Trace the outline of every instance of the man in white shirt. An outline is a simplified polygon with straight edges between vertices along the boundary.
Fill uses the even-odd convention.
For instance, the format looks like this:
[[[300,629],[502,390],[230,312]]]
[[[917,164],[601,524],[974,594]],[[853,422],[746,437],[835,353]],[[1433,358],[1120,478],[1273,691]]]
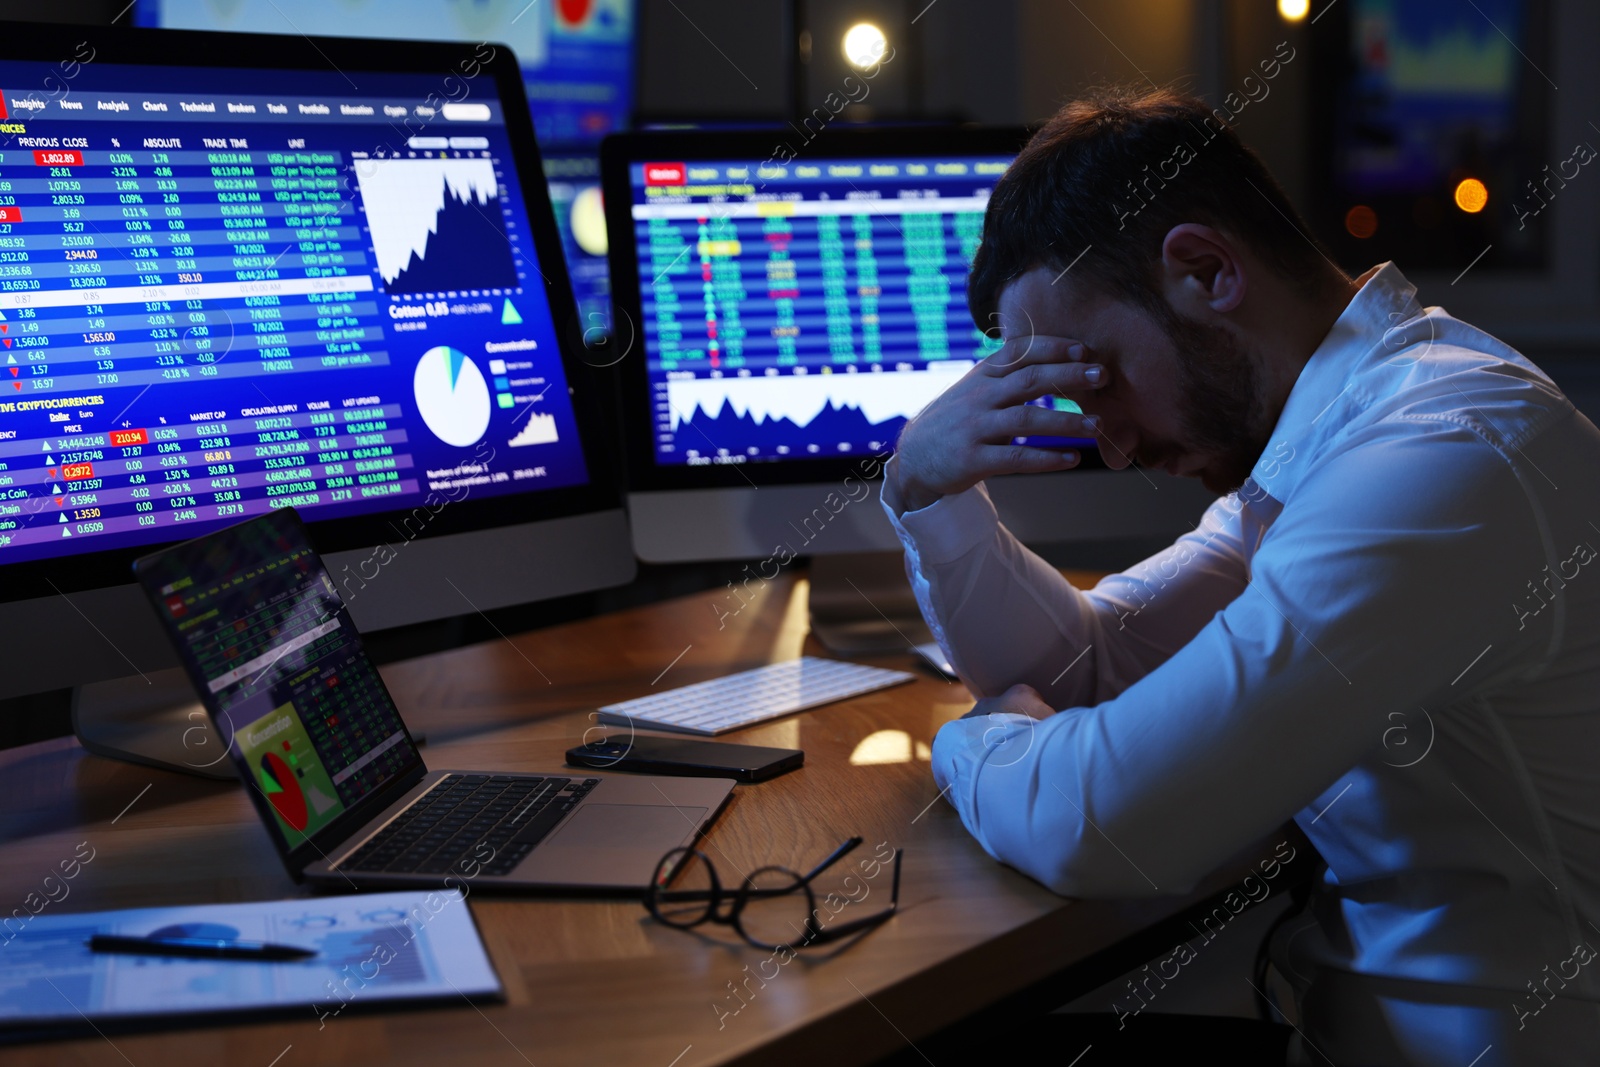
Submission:
[[[1146,896],[1186,891],[1224,859],[1293,818],[1327,862],[1305,913],[1278,930],[1272,957],[1295,991],[1299,1020],[1295,1063],[1455,1065],[1600,1063],[1600,858],[1600,432],[1524,356],[1436,307],[1425,309],[1393,263],[1351,279],[1326,258],[1262,164],[1197,102],[1165,93],[1108,96],[1067,105],[1032,141],[994,191],[968,289],[975,321],[1001,330],[1006,343],[905,427],[882,496],[906,549],[907,569],[928,624],[979,703],[972,715],[941,728],[932,747],[935,782],[988,853],[1068,897]],[[1221,496],[1171,548],[1079,591],[1000,526],[981,482],[994,474],[1069,469],[1077,454],[1011,443],[1030,434],[1095,437],[1108,467],[1137,464],[1197,478]],[[1052,392],[1078,401],[1083,415],[1026,404]]]

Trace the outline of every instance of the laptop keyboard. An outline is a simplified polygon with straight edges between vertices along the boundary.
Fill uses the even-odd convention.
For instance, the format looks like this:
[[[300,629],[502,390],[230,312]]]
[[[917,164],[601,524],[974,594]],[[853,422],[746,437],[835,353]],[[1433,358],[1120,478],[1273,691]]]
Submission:
[[[578,780],[560,777],[448,775],[340,865],[341,870],[415,874],[463,874],[473,871],[490,875],[507,875],[599,782],[598,777]]]

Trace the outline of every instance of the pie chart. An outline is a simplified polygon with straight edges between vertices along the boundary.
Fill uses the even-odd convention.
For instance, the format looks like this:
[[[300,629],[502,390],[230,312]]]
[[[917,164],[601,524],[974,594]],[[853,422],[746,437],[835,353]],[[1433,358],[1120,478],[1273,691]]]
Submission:
[[[304,831],[308,824],[308,811],[306,799],[294,774],[285,762],[274,752],[268,752],[262,755],[260,766],[260,785],[278,815],[295,830]]]
[[[488,383],[475,363],[463,352],[448,346],[437,346],[425,352],[416,366],[413,381],[414,395],[420,415],[430,431],[444,443],[459,447],[470,446],[482,438],[490,423],[491,405]]]

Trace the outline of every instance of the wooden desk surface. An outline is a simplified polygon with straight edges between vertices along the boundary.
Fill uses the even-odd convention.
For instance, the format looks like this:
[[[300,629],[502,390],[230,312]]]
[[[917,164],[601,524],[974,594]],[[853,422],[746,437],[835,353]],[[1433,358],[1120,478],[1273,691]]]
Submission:
[[[845,949],[810,948],[780,967],[742,942],[725,926],[703,936],[657,925],[637,902],[518,898],[474,892],[469,901],[507,992],[507,1004],[344,1014],[319,1026],[308,1004],[306,1019],[79,1040],[0,1049],[0,1064],[228,1064],[289,1067],[317,1064],[617,1064],[680,1067],[760,1059],[763,1064],[813,1060],[822,1049],[834,1065],[866,1063],[1179,910],[1185,899],[1119,903],[1067,902],[985,856],[932,785],[926,749],[939,725],[971,709],[966,689],[919,669],[916,682],[743,731],[734,740],[806,750],[806,766],[770,782],[740,786],[703,845],[725,873],[773,863],[806,869],[852,834],[865,836],[864,857],[882,840],[905,849],[900,915]],[[714,591],[391,665],[382,671],[410,726],[427,732],[426,761],[434,768],[522,771],[559,768],[602,704],[820,650],[808,639],[805,578],[786,575],[766,585],[719,631]],[[8,914],[84,840],[96,850],[65,898],[48,912],[292,897],[307,893],[286,876],[241,788],[89,756],[70,737],[0,753],[0,914]],[[887,876],[877,877],[861,914],[888,897]],[[910,653],[872,662],[910,668]]]

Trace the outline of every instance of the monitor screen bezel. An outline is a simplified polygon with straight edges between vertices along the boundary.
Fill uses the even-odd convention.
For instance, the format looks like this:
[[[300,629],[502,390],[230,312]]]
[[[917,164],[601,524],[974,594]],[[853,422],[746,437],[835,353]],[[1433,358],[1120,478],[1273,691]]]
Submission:
[[[433,76],[441,100],[462,99],[456,86],[487,78],[503,110],[511,157],[522,190],[533,245],[557,337],[588,478],[584,485],[456,502],[433,513],[415,537],[434,537],[616,509],[622,506],[615,478],[617,459],[601,429],[602,402],[596,394],[607,383],[587,351],[534,134],[519,63],[511,49],[499,43],[423,42],[132,28],[9,24],[0,36],[0,61],[37,62],[80,55],[83,45],[93,49],[93,63],[172,67],[365,72]],[[159,542],[0,565],[0,603],[130,584],[133,560],[189,538],[178,537]],[[323,552],[361,549],[393,541],[399,521],[416,507],[305,523]],[[495,49],[486,59],[483,45]]]
[[[826,482],[875,475],[889,451],[876,458],[862,451],[833,457],[700,466],[658,464],[653,445],[652,417],[637,249],[633,238],[631,164],[653,161],[749,160],[752,166],[779,159],[778,146],[789,146],[793,163],[836,158],[1014,155],[1027,143],[1031,130],[1018,127],[922,125],[912,126],[825,127],[810,137],[796,126],[782,126],[732,131],[644,131],[607,137],[601,148],[601,178],[610,242],[614,346],[619,392],[620,433],[630,491],[643,492]],[[1082,449],[1081,468],[1104,466],[1095,448]]]

